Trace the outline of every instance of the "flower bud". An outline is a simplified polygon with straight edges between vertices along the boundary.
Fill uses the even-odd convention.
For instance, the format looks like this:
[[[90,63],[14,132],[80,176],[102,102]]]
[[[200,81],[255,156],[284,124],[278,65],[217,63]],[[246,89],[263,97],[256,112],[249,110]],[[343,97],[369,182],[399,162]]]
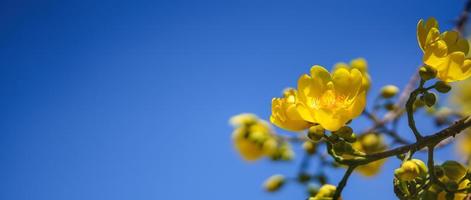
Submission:
[[[465,176],[466,176],[467,169],[461,164],[455,161],[445,161],[441,166],[444,172],[444,175],[450,179],[451,180],[455,181],[459,181]]]
[[[324,135],[325,131],[324,127],[323,129],[320,125],[314,125],[316,126],[311,126],[308,131],[308,138],[314,141],[319,141]]]
[[[438,166],[434,166],[435,177],[436,176],[438,178],[440,178],[444,176],[444,171],[442,167]]]
[[[316,151],[316,147],[315,143],[310,141],[305,141],[307,142],[304,142],[302,146],[306,153],[310,154],[311,155],[315,153]]]
[[[429,107],[433,106],[436,102],[437,99],[436,98],[435,94],[431,93],[425,93],[423,97],[423,99],[426,105]]]
[[[313,197],[309,198],[309,200],[315,200],[328,199],[333,197],[335,193],[336,189],[336,187],[332,185],[328,184],[324,184],[319,190],[317,194]]]
[[[347,126],[344,126],[342,127],[338,130],[334,132],[332,132],[342,138],[345,138],[350,137],[353,132],[353,129],[351,127]]]
[[[420,160],[414,159],[410,160],[408,160],[402,163],[401,167],[395,170],[395,176],[401,181],[409,181],[413,180],[418,177],[424,175],[425,172],[426,174],[426,167],[424,163]]]
[[[439,81],[435,83],[435,88],[438,92],[442,93],[446,93],[450,91],[451,90],[451,86],[446,83],[442,81]]]
[[[335,143],[333,147],[336,154],[340,156],[344,154],[351,154],[355,152],[355,151],[352,146],[352,145],[343,141],[342,141]]]
[[[436,77],[437,71],[434,69],[428,66],[425,65],[423,66],[419,69],[419,74],[423,81],[424,80],[426,81],[432,79]]]
[[[284,185],[285,181],[285,179],[283,175],[274,175],[270,177],[265,181],[263,186],[266,191],[270,192],[274,192],[278,190]]]
[[[380,94],[382,97],[387,99],[390,98],[394,97],[399,91],[399,88],[397,86],[393,85],[388,85],[384,86],[381,90]]]

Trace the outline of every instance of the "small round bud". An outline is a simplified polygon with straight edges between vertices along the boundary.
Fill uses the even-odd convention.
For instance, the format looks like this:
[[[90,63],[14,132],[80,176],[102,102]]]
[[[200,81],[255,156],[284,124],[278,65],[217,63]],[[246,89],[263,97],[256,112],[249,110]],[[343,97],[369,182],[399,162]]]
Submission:
[[[319,125],[314,125],[316,126],[311,126],[308,131],[308,138],[314,141],[318,141],[321,140],[325,133],[325,129],[323,128]]]
[[[344,126],[342,127],[338,130],[332,133],[342,138],[346,138],[350,137],[353,132],[353,129],[351,127],[347,126]]]
[[[274,192],[278,190],[284,185],[285,181],[285,179],[283,175],[273,175],[266,180],[263,185],[264,189],[269,192]]]
[[[307,142],[304,142],[302,146],[306,153],[310,154],[311,155],[315,153],[316,151],[316,147],[315,143],[310,141],[305,141]]]
[[[395,96],[399,91],[399,88],[397,86],[393,85],[387,85],[382,88],[381,89],[380,95],[384,98],[391,98]]]
[[[438,92],[442,93],[446,93],[450,91],[451,90],[451,86],[446,83],[442,81],[439,81],[435,83],[435,88]]]
[[[433,106],[435,104],[437,99],[435,94],[431,93],[425,93],[423,97],[423,99],[426,105],[429,107]]]
[[[445,176],[454,181],[459,181],[464,177],[466,176],[467,169],[460,163],[455,161],[445,161],[441,166],[443,169]]]
[[[428,66],[425,65],[423,66],[419,69],[419,74],[423,81],[424,80],[426,81],[432,79],[436,77],[437,71],[434,69]]]
[[[349,137],[344,138],[345,140],[346,141],[350,143],[352,143],[356,142],[357,138],[355,133],[351,133]]]

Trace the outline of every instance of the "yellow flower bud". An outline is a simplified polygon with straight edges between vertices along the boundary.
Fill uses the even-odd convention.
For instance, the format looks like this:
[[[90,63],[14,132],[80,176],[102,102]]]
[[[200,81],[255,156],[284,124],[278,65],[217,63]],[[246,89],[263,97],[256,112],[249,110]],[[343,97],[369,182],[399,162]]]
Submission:
[[[285,179],[283,175],[281,175],[277,174],[270,177],[264,182],[263,186],[266,191],[270,192],[274,192],[278,190],[284,185],[285,181]]]
[[[409,181],[413,180],[418,177],[421,176],[425,175],[427,169],[425,165],[421,160],[413,159],[412,160],[408,160],[402,163],[401,167],[395,170],[395,175],[399,180],[404,181]]]
[[[328,184],[324,184],[319,190],[317,194],[313,197],[309,198],[309,200],[323,200],[331,198],[334,196],[336,189],[336,187],[332,185]]]
[[[387,85],[382,88],[380,93],[382,97],[388,99],[386,98],[391,98],[395,96],[399,91],[399,88],[397,86],[393,85]]]
[[[305,141],[307,142],[304,142],[302,146],[303,148],[307,153],[312,155],[313,154],[316,152],[316,145],[315,143],[310,141]]]

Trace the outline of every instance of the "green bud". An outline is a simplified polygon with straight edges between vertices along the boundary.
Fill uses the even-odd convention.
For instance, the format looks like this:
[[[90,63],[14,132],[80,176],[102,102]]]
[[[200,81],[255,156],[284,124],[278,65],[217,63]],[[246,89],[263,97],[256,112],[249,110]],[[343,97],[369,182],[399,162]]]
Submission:
[[[333,147],[334,150],[336,154],[340,156],[344,154],[345,152],[346,154],[347,148],[347,143],[346,143],[342,141],[335,143]]]
[[[269,192],[274,192],[278,190],[284,185],[285,181],[285,179],[283,175],[273,175],[266,180],[263,185],[264,189]]]
[[[356,141],[356,137],[354,133],[352,128],[348,126],[343,126],[338,130],[334,132],[333,133],[333,134],[338,136],[342,138],[348,142],[354,142]]]
[[[393,85],[387,85],[382,88],[381,89],[380,95],[384,98],[386,98],[386,99],[394,97],[399,91],[399,88],[397,86]]]
[[[340,141],[336,143],[335,143],[333,147],[336,154],[340,156],[344,154],[353,154],[355,151],[351,145],[351,144],[344,141]]]
[[[351,133],[349,137],[344,138],[345,140],[346,141],[350,143],[352,143],[356,142],[357,138],[355,133]]]
[[[437,178],[440,178],[444,176],[444,172],[443,168],[437,165],[435,166],[434,167],[434,171]]]
[[[458,162],[454,161],[445,161],[441,166],[443,169],[445,177],[446,176],[451,180],[456,181],[460,181],[465,175],[466,177],[467,170],[463,165]]]
[[[436,77],[437,71],[434,69],[428,66],[425,65],[423,66],[419,69],[419,74],[423,81],[424,80],[426,81],[432,79]]]
[[[442,93],[446,93],[450,91],[451,90],[451,86],[446,83],[442,81],[439,81],[435,83],[435,88],[438,92]]]
[[[436,98],[435,94],[431,93],[425,93],[423,97],[423,99],[426,105],[429,107],[433,106],[436,102],[437,99]]]
[[[308,138],[314,141],[318,141],[321,140],[325,133],[325,129],[323,128],[319,125],[314,125],[316,126],[311,126],[308,131]]]

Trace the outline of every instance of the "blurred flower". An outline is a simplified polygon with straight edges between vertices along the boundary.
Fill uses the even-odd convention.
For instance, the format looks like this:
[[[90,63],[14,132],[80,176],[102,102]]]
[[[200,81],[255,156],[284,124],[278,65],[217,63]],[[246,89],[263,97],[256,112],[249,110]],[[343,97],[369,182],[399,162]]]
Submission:
[[[297,97],[297,92],[294,88],[289,88],[284,91],[283,98],[272,98],[272,113],[270,119],[272,123],[281,128],[292,131],[298,131],[303,130],[309,128],[312,124],[302,119],[302,118],[296,109]]]
[[[420,48],[424,51],[423,61],[424,63],[437,71],[437,78],[445,82],[452,82],[466,79],[471,76],[471,60],[464,57],[468,54],[469,48],[468,41],[461,37],[459,32],[453,31],[448,31],[441,34],[439,30],[438,23],[434,18],[430,18],[425,22],[420,20],[417,27],[417,37]]]
[[[334,195],[336,188],[335,186],[328,184],[326,184],[322,186],[314,197],[310,197],[309,200],[322,200],[331,199]],[[339,199],[341,199],[340,197]]]
[[[299,78],[298,85],[298,98],[297,109],[302,118],[307,121],[320,124],[321,126],[330,131],[335,131],[342,127],[350,120],[360,115],[364,108],[366,103],[366,92],[362,84],[363,77],[361,73],[358,69],[353,69],[349,70],[342,67],[337,68],[331,74],[323,67],[316,65],[311,68],[310,76],[305,74]]]
[[[384,139],[382,136],[374,133],[367,133],[369,134],[364,134],[359,137],[355,143],[353,143],[353,148],[357,150],[366,154],[370,154],[383,151],[387,149]],[[373,176],[379,173],[382,167],[386,160],[387,159],[380,159],[382,160],[375,161],[371,163],[357,167],[355,171],[365,176]]]
[[[264,120],[260,119],[254,114],[245,113],[234,116],[230,119],[230,123],[235,127],[232,137],[235,147],[244,159],[248,161],[255,161],[265,156],[275,160],[291,160],[294,156],[294,152],[288,142],[278,140],[276,135],[269,123]]]
[[[283,175],[281,175],[277,174],[270,177],[264,182],[263,187],[266,191],[270,192],[274,192],[279,190],[284,184],[285,183],[285,179]]]
[[[454,90],[452,92],[450,96],[450,100],[449,102],[455,107],[457,111],[464,115],[471,115],[471,78],[466,80],[458,83],[454,86]]]
[[[239,152],[245,160],[251,161],[256,160],[260,158],[265,155],[270,155],[274,152],[278,145],[276,140],[274,137],[274,133],[269,124],[265,121],[260,119],[256,116],[252,114],[241,114],[235,116],[231,118],[230,122],[235,128],[232,137],[235,147]]]
[[[380,95],[384,98],[391,98],[395,96],[399,91],[399,88],[397,86],[393,85],[387,85],[381,88]]]

